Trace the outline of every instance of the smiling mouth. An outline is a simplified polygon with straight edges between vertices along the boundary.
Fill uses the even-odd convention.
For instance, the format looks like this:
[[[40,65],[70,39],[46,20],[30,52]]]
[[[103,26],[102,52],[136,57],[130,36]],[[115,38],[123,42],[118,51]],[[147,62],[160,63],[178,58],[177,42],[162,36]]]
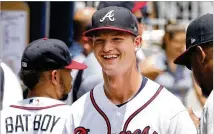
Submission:
[[[115,59],[119,57],[119,55],[117,54],[113,54],[111,55],[102,55],[102,59],[103,58],[107,60]]]

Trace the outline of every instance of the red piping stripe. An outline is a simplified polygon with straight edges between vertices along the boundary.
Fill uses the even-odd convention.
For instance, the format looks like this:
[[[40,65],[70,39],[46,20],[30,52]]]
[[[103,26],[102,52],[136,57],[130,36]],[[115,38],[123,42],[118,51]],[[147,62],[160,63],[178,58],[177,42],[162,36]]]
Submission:
[[[110,122],[108,118],[103,111],[99,108],[94,99],[93,92],[93,90],[91,90],[90,93],[90,98],[92,103],[95,108],[100,114],[104,119],[107,125],[107,130],[108,128],[107,134],[111,134],[111,127]]]
[[[125,123],[123,130],[125,132],[126,132],[128,125],[133,118],[140,112],[150,104],[157,96],[161,91],[163,88],[163,86],[160,86],[156,92],[152,97],[153,98],[151,98],[141,107],[137,110],[129,117]]]
[[[59,106],[67,105],[65,104],[57,104],[53,105],[44,107],[30,107],[20,106],[14,105],[10,105],[10,107],[21,109],[26,110],[39,110],[51,108]]]

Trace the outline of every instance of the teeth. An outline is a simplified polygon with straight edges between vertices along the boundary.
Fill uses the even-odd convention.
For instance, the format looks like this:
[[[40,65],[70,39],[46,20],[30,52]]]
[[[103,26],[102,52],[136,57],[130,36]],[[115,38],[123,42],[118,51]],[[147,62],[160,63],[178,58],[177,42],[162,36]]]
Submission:
[[[115,55],[105,55],[102,57],[107,58],[117,58],[119,56]]]

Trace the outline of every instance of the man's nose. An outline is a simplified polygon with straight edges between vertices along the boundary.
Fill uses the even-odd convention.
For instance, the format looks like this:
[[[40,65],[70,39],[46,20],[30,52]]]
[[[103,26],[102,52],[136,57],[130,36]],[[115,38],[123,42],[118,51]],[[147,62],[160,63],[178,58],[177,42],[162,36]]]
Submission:
[[[108,40],[104,43],[103,47],[103,51],[106,52],[110,51],[114,49],[114,46],[110,40]]]

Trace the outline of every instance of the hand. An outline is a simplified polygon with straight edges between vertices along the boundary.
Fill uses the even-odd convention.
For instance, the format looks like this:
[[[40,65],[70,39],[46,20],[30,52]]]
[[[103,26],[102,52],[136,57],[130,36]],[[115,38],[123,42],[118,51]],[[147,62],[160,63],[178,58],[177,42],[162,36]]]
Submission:
[[[200,124],[200,118],[195,115],[192,109],[193,108],[188,108],[188,111],[191,118],[194,123],[196,128],[199,128]]]

